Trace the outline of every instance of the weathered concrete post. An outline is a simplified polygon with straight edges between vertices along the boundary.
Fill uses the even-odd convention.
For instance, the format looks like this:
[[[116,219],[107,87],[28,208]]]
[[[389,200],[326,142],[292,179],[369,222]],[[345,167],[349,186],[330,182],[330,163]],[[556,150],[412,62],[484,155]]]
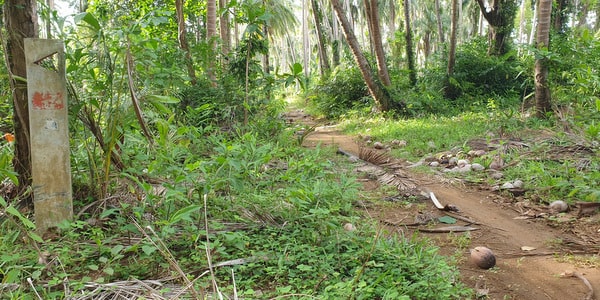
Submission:
[[[33,39],[27,38],[24,42],[25,47],[29,106],[31,155],[35,222],[39,233],[44,233],[49,228],[55,227],[62,221],[72,219],[73,214],[68,125],[68,115],[65,64],[64,44],[61,40]]]

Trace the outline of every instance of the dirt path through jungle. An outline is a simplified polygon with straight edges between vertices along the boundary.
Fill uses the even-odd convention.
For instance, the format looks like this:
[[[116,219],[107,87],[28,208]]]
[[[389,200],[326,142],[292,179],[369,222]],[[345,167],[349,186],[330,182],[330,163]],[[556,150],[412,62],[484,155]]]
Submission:
[[[470,244],[461,248],[459,244],[460,238],[464,233],[419,233],[435,242],[440,248],[441,254],[452,255],[461,250],[459,262],[462,281],[481,295],[481,299],[557,299],[600,299],[600,270],[598,266],[600,231],[600,219],[597,215],[589,218],[576,218],[576,212],[570,212],[564,217],[576,220],[564,225],[552,226],[547,217],[545,207],[531,205],[516,198],[503,195],[481,186],[465,184],[438,176],[412,172],[407,168],[408,177],[415,182],[420,190],[433,192],[442,203],[456,206],[460,211],[457,216],[476,221],[476,224],[468,224],[458,219],[457,225],[468,225],[478,229],[470,232]],[[428,214],[436,217],[445,216],[445,212],[437,209],[430,200],[424,198],[414,205],[406,205],[406,202],[383,200],[389,198],[376,180],[363,176],[364,193],[368,193],[380,199],[362,206],[366,216],[374,218],[389,230],[403,232],[407,237],[420,227],[401,225],[412,223],[416,215]],[[334,146],[356,155],[359,151],[359,144],[355,138],[343,134],[333,126],[322,126],[307,134],[302,142],[305,147],[313,147],[318,144],[322,146]],[[478,246],[488,247],[496,254],[496,267],[488,270],[480,269],[468,260],[470,249]],[[311,118],[300,111],[294,111],[287,114],[288,121],[311,125]],[[560,276],[566,271],[574,272],[582,277]],[[582,279],[587,279],[593,288],[594,297]],[[591,266],[589,258],[594,257],[596,264]]]

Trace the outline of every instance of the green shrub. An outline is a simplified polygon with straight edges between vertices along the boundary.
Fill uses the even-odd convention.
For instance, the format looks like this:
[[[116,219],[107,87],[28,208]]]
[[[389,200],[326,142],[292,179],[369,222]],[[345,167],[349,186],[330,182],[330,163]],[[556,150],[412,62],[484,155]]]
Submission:
[[[368,90],[358,67],[351,65],[342,65],[334,70],[329,78],[321,82],[315,87],[314,92],[310,97],[311,101],[309,104],[316,107],[318,112],[329,118],[336,118],[345,113],[350,109],[359,108],[371,105],[372,103]]]

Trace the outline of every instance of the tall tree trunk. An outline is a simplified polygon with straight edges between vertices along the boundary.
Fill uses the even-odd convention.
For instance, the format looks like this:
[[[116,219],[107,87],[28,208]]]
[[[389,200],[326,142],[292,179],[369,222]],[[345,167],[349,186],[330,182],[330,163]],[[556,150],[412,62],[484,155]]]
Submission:
[[[542,118],[546,117],[547,112],[551,111],[551,99],[550,90],[547,83],[548,72],[548,58],[536,58],[534,71],[535,77],[535,97],[536,115]],[[552,0],[538,0],[538,20],[536,42],[536,47],[539,49],[544,49],[548,51],[550,39],[551,18],[552,6]]]
[[[341,6],[339,0],[331,0],[332,6],[341,25],[345,36],[360,70],[364,80],[371,95],[377,104],[378,108],[382,111],[386,111],[390,110],[392,104],[390,95],[384,90],[382,86],[377,84],[373,77],[373,75],[367,60],[361,50],[358,42],[350,24],[347,19]]]
[[[331,12],[333,13],[332,18],[333,22],[332,31],[333,38],[332,45],[332,63],[334,68],[338,66],[340,63],[341,35],[339,27],[338,22],[335,21],[335,12]]]
[[[435,4],[436,16],[438,32],[438,37],[440,44],[440,48],[445,41],[444,37],[443,28],[441,17],[440,3],[439,1],[441,0],[435,0]]]
[[[221,44],[221,51],[226,59],[230,51],[231,47],[231,32],[229,21],[229,11],[224,11],[219,17],[220,34],[222,46]],[[227,0],[219,0],[219,9],[224,10],[227,8],[228,2]]]
[[[409,79],[412,86],[415,86],[417,81],[416,76],[416,71],[415,67],[413,46],[411,25],[410,14],[410,8],[409,4],[410,0],[404,0],[405,29],[406,33],[405,37],[406,41],[406,54],[408,62],[409,75]]]
[[[383,47],[381,34],[379,20],[379,16],[378,9],[377,0],[365,0],[365,4],[368,8],[367,7],[368,16],[367,20],[369,23],[369,28],[371,32],[371,37],[373,44],[376,59],[377,63],[378,73],[379,78],[383,84],[387,87],[391,86],[391,82],[388,70],[384,51]]]
[[[459,16],[459,0],[452,0],[452,9],[451,26],[450,41],[448,59],[447,72],[447,76],[449,77],[453,76],[453,72],[455,64],[455,57],[457,41],[457,35]]]
[[[536,26],[538,15],[538,7],[537,3],[534,7],[534,10],[532,15],[531,28],[530,32],[529,37],[528,45],[532,45],[533,47],[535,40]]]
[[[216,25],[217,19],[217,7],[216,0],[207,0],[207,40],[209,48],[209,53],[211,53],[211,57],[216,56],[215,38],[217,35]],[[206,71],[207,75],[211,82],[215,88],[217,84],[217,80],[215,74],[215,60],[211,59],[208,59],[208,67]]]
[[[526,23],[525,16],[525,12],[527,4],[528,1],[522,1],[519,14],[519,27],[518,40],[519,44],[524,44],[526,36],[525,33],[525,27]],[[521,52],[521,48],[520,47],[519,52],[520,53]]]
[[[6,31],[9,35],[7,40],[6,59],[13,99],[13,118],[15,141],[15,149],[13,161],[13,165],[14,171],[18,173],[19,187],[18,193],[23,192],[31,183],[31,169],[28,100],[27,84],[20,78],[26,78],[26,65],[24,49],[24,38],[34,38],[38,37],[38,17],[36,9],[37,2],[34,0],[7,0],[4,4],[4,12]]]
[[[509,52],[510,36],[514,26],[514,22],[517,6],[516,0],[492,0],[489,11],[486,7],[483,0],[476,0],[484,17],[490,26],[489,31],[489,42],[488,55],[501,56]]]
[[[451,27],[449,44],[449,48],[447,70],[446,79],[444,85],[444,97],[451,99],[455,99],[460,96],[461,92],[459,88],[455,85],[452,79],[455,63],[456,54],[457,38],[458,24],[460,15],[459,6],[460,5],[459,0],[452,0],[451,9]]]
[[[327,52],[327,45],[323,31],[323,16],[317,0],[311,0],[313,15],[315,23],[315,27],[317,32],[317,38],[318,42],[320,69],[321,77],[326,78],[329,74],[331,69]]]
[[[176,12],[178,27],[178,36],[180,47],[185,53],[185,61],[188,71],[188,76],[190,77],[190,81],[192,85],[197,85],[197,80],[194,67],[190,49],[187,40],[186,35],[186,31],[183,5],[184,7],[184,0],[175,0]]]
[[[567,13],[569,9],[568,10],[569,1],[567,0],[556,0],[556,5],[557,5],[556,9],[554,9],[555,14],[553,18],[553,24],[552,26],[554,30],[558,33],[564,33],[567,26],[568,19],[568,15]]]

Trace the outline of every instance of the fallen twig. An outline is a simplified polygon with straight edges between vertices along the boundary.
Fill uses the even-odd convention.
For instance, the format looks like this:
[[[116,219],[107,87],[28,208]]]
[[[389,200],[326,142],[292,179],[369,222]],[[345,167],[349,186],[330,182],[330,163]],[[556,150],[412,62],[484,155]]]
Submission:
[[[562,277],[576,277],[580,279],[588,289],[588,293],[584,296],[583,300],[593,300],[594,298],[594,291],[592,286],[588,280],[581,274],[575,271],[566,271],[561,274]]]
[[[418,230],[423,232],[430,233],[441,233],[458,232],[462,232],[478,230],[479,228],[467,226],[445,226],[447,227],[429,228],[418,228]]]

